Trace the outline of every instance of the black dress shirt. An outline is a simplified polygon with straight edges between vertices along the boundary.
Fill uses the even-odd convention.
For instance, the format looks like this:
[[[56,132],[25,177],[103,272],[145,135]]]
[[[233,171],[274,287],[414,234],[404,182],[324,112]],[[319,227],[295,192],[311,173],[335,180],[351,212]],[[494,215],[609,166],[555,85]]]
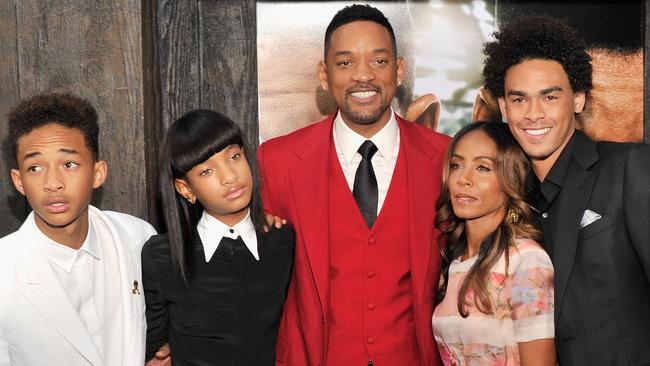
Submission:
[[[556,201],[560,194],[573,154],[575,147],[576,134],[574,133],[549,172],[542,183],[536,178],[536,184],[533,189],[532,200],[534,207],[538,210],[537,219],[538,224],[544,234],[543,245],[549,256],[553,259],[552,233],[550,228],[557,227],[559,214],[558,216]]]

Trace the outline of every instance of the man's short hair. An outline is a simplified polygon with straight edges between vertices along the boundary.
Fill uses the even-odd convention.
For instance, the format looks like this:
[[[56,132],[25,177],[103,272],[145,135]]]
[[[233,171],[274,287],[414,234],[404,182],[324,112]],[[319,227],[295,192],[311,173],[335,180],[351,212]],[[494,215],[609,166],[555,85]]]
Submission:
[[[527,16],[518,19],[508,24],[501,30],[494,33],[495,41],[486,43],[483,50],[486,57],[483,73],[485,80],[485,86],[495,98],[503,97],[505,93],[505,75],[509,68],[525,60],[534,59],[554,60],[561,64],[568,77],[573,92],[581,91],[587,93],[592,89],[592,72],[591,59],[582,40],[578,38],[576,31],[564,22],[544,16]]]
[[[353,4],[353,5],[344,7],[333,17],[326,30],[324,42],[324,58],[326,58],[331,39],[331,37],[335,30],[344,25],[357,21],[372,21],[384,27],[389,33],[395,54],[397,53],[396,38],[392,27],[390,23],[383,13],[377,9],[368,5]]]
[[[45,93],[21,101],[8,115],[9,137],[13,152],[17,158],[18,141],[21,137],[40,127],[53,123],[65,127],[79,130],[83,135],[87,146],[92,153],[94,160],[98,160],[98,115],[91,103],[86,100],[68,93]]]

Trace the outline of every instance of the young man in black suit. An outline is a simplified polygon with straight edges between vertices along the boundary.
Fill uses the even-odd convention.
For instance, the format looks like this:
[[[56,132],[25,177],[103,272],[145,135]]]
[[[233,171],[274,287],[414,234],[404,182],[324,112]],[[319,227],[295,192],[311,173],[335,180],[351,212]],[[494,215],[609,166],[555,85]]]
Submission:
[[[532,193],[532,202],[539,211],[539,221],[545,237],[544,244],[555,265],[555,309],[556,343],[561,365],[650,365],[650,220],[650,145],[595,142],[576,129],[576,115],[583,111],[586,95],[592,87],[591,59],[574,31],[564,23],[545,17],[528,17],[514,21],[495,34],[496,40],[486,44],[484,51],[487,57],[484,73],[486,88],[498,99],[500,109],[513,134],[531,161],[537,182]]]

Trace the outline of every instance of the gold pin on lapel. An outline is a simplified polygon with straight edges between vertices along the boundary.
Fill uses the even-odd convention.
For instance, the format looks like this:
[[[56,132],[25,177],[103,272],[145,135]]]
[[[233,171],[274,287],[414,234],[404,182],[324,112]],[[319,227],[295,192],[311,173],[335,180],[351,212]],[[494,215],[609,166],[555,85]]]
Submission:
[[[133,294],[140,294],[140,292],[138,288],[138,282],[139,281],[135,280],[133,282],[133,288],[132,290]]]

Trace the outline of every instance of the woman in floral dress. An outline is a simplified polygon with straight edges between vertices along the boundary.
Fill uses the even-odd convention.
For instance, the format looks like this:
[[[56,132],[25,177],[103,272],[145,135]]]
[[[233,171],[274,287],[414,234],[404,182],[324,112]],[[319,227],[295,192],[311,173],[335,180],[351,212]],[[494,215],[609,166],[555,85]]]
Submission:
[[[529,172],[529,162],[511,135],[506,123],[470,123],[453,138],[446,159],[442,190],[437,205],[436,225],[442,231],[441,240],[443,259],[441,280],[436,299],[437,304],[432,320],[435,337],[444,365],[555,365],[553,282],[553,267],[548,256],[538,243],[541,233],[534,227],[532,209],[525,202],[527,176]]]

